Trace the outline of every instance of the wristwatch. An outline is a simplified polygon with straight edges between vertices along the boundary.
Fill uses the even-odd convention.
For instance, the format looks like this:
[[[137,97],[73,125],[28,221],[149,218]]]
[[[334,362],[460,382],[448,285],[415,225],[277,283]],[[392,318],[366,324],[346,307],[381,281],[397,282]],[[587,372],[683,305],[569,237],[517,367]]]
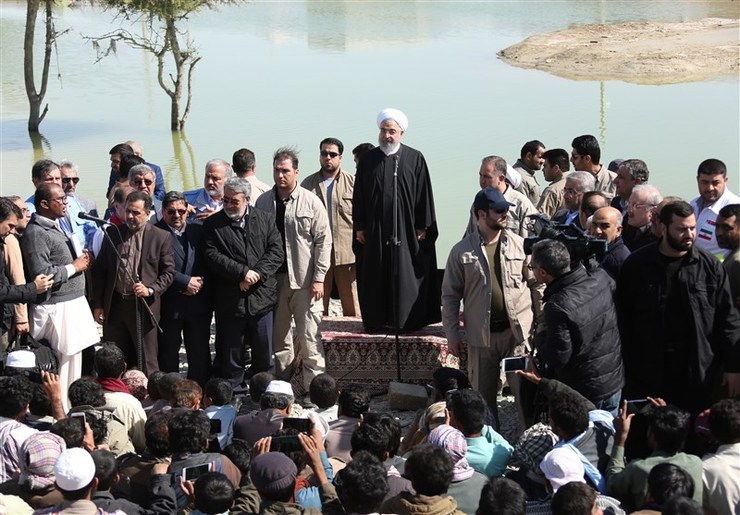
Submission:
[[[154,295],[154,291],[152,287],[148,288],[148,296],[150,296],[150,297]]]

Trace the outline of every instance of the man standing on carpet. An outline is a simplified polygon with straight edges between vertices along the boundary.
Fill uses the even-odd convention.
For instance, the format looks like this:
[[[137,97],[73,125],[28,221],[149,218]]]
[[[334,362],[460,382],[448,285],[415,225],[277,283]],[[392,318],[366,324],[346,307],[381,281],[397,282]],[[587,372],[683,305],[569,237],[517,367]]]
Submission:
[[[353,218],[356,237],[354,248],[358,265],[357,282],[362,319],[366,330],[371,331],[394,325],[395,292],[397,301],[398,328],[410,331],[441,321],[435,245],[438,234],[430,176],[424,157],[419,151],[400,143],[408,125],[408,118],[400,110],[389,108],[380,112],[376,119],[379,130],[379,147],[365,152],[358,165],[353,196]],[[394,279],[393,268],[394,252],[397,257],[398,280]],[[397,217],[394,222],[394,205],[397,201]]]
[[[324,282],[324,316],[328,315],[329,301],[334,284],[336,284],[340,299],[344,316],[358,316],[360,311],[357,296],[355,256],[352,250],[352,243],[354,239],[352,217],[352,196],[355,177],[341,168],[342,155],[344,147],[342,142],[335,138],[325,138],[320,144],[320,171],[309,176],[302,182],[301,186],[315,193],[326,207],[333,241],[330,267]]]
[[[68,410],[67,389],[82,373],[82,350],[98,342],[100,338],[85,296],[85,278],[83,273],[90,265],[90,255],[82,250],[74,233],[64,231],[58,221],[67,215],[67,197],[62,187],[55,183],[41,183],[34,194],[35,212],[24,233],[21,245],[29,275],[48,274],[53,275],[54,285],[50,291],[39,295],[34,303],[30,304],[30,333],[36,339],[46,339],[54,350],[59,361],[59,372],[64,410]]]

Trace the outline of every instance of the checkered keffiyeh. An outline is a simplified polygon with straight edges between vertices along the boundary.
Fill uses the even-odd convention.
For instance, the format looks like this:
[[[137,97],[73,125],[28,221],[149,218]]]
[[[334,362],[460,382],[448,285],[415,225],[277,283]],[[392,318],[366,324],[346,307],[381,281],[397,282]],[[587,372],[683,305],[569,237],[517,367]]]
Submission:
[[[469,464],[467,460],[467,442],[463,434],[458,430],[446,424],[442,424],[431,431],[428,437],[428,442],[444,450],[450,457],[454,463],[453,474],[453,482],[457,482],[465,480],[473,476],[474,470]]]
[[[510,465],[520,467],[532,472],[539,476],[543,475],[539,467],[542,460],[547,453],[551,451],[559,439],[547,424],[537,423],[529,428],[521,435],[516,444],[510,460]]]
[[[27,485],[32,491],[47,488],[55,483],[54,467],[60,455],[66,448],[65,441],[58,435],[48,432],[38,432],[25,440],[21,447],[21,456],[20,463],[21,473],[19,483]]]
[[[140,401],[146,400],[148,394],[147,390],[148,380],[145,374],[139,370],[127,370],[122,377],[122,381],[127,387],[132,395]]]

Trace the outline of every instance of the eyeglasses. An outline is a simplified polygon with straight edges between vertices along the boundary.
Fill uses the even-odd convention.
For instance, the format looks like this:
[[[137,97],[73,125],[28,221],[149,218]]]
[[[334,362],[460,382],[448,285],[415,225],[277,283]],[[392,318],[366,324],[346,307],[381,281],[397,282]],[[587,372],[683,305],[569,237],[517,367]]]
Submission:
[[[146,184],[144,185],[151,186],[154,182],[154,181],[149,179],[145,180],[146,179],[136,179],[138,180],[134,180],[134,184],[137,185]]]
[[[573,154],[575,153],[571,154],[571,160],[576,160],[581,158],[582,156],[577,154]]]
[[[50,199],[50,200],[62,203],[67,203],[68,201],[68,197],[66,196],[62,196],[60,197],[54,198]]]
[[[165,211],[171,216],[173,216],[176,214],[180,216],[184,215],[187,211],[187,209],[169,209]]]
[[[62,183],[69,183],[71,182],[76,185],[77,184],[79,183],[80,179],[79,177],[64,177],[66,178],[62,178]]]
[[[328,157],[335,158],[339,156],[340,154],[336,152],[322,151],[321,150],[320,155],[323,157]]]
[[[527,266],[528,270],[532,271],[540,268],[538,265],[529,263],[531,264],[527,264]]]

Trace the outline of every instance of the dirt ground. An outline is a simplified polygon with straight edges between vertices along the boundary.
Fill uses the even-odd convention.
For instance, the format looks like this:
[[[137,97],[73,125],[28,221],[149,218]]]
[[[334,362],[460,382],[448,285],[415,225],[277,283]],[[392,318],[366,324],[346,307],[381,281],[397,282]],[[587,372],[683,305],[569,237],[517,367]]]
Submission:
[[[593,24],[573,27],[552,33],[536,35],[499,52],[499,57],[507,63],[518,67],[539,69],[564,78],[576,80],[618,80],[640,84],[666,84],[699,81],[714,77],[737,75],[740,70],[740,19],[709,18],[700,20],[675,23],[651,23]]]

